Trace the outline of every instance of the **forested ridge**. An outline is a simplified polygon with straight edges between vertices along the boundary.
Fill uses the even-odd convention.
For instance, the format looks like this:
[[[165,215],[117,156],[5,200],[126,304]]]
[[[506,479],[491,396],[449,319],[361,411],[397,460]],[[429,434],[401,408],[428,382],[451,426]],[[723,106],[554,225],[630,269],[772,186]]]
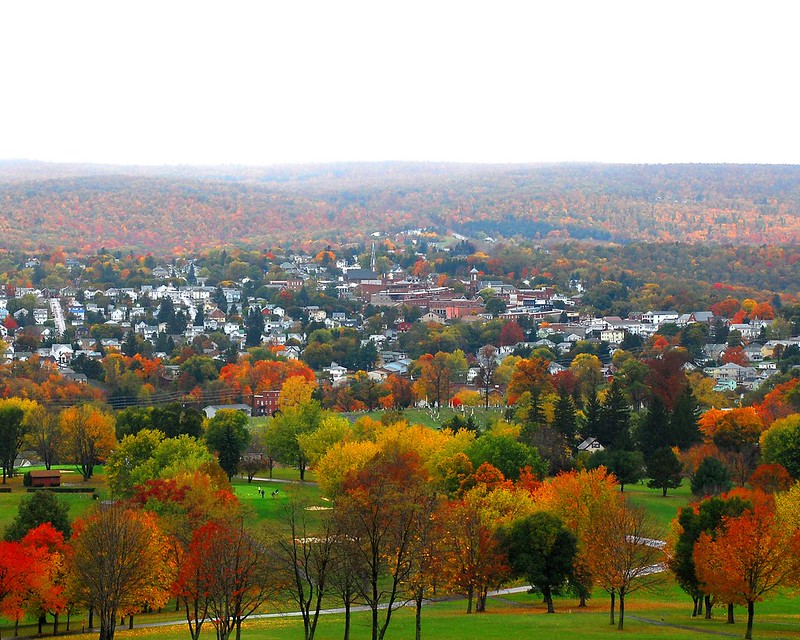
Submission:
[[[82,253],[104,247],[168,253],[183,252],[227,244],[262,246],[302,240],[352,241],[376,231],[392,233],[417,226],[457,232],[473,237],[520,237],[554,241],[569,239],[626,243],[639,241],[749,245],[791,244],[800,240],[800,167],[780,165],[611,165],[589,164],[528,165],[467,165],[395,163],[325,165],[260,168],[231,167],[102,167],[0,162],[0,247],[9,248],[65,247]]]

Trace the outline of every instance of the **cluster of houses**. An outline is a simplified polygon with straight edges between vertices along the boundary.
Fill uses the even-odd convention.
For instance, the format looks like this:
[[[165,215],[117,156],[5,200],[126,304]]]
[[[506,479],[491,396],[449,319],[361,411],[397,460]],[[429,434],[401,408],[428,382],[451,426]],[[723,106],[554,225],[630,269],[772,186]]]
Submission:
[[[53,362],[79,382],[86,378],[69,370],[70,363],[77,355],[99,360],[103,351],[122,349],[121,338],[103,338],[98,341],[90,332],[89,322],[119,327],[118,336],[130,331],[155,344],[161,334],[168,332],[168,324],[154,322],[158,309],[167,299],[188,318],[188,325],[182,334],[172,336],[176,345],[212,332],[223,332],[233,344],[244,350],[247,329],[241,319],[241,308],[258,309],[264,320],[263,343],[283,346],[286,358],[301,358],[306,339],[298,318],[290,318],[285,307],[245,295],[247,280],[225,287],[208,286],[204,278],[191,278],[197,284],[175,285],[175,277],[187,275],[170,267],[158,267],[152,271],[171,281],[161,284],[79,291],[74,287],[52,290],[6,286],[0,289],[0,338],[6,339],[0,360],[24,359],[36,353],[41,359]],[[494,317],[516,319],[525,316],[540,326],[523,346],[547,347],[560,356],[570,352],[578,341],[606,342],[613,351],[631,334],[647,340],[667,322],[682,327],[695,323],[713,324],[715,317],[709,310],[681,314],[675,311],[650,310],[632,314],[627,318],[586,316],[579,312],[584,285],[573,281],[567,295],[550,286],[520,288],[498,280],[485,280],[474,267],[460,286],[439,286],[430,278],[414,277],[398,267],[385,274],[342,261],[335,263],[340,276],[324,279],[324,269],[309,256],[298,256],[280,265],[281,280],[268,281],[268,290],[295,292],[312,283],[321,290],[335,291],[342,300],[357,300],[375,307],[407,306],[419,308],[422,322],[484,321]],[[716,380],[718,391],[756,388],[777,369],[771,358],[777,346],[800,344],[800,338],[756,342],[770,322],[756,319],[750,323],[728,327],[740,331],[750,365],[717,364],[726,345],[708,344],[703,351],[712,365],[704,371]],[[395,338],[410,325],[402,320],[378,334],[363,336],[363,341],[373,341],[380,355],[378,368],[368,373],[376,380],[407,373],[411,360],[397,348]],[[328,328],[364,328],[361,314],[327,310],[309,304],[301,309],[305,318]],[[5,321],[10,315],[48,345],[35,351],[15,348]],[[8,300],[34,295],[33,323],[24,322],[29,308],[8,311]],[[351,372],[334,361],[321,372],[336,384],[345,381]],[[489,313],[486,304],[491,297],[503,301],[502,309]],[[74,339],[69,345],[59,341],[69,327]],[[497,356],[502,358],[517,346],[511,345],[500,349]],[[471,369],[466,381],[474,379],[478,370]],[[227,312],[217,305],[223,295]],[[262,399],[265,412],[272,399]],[[202,308],[202,322],[195,323]],[[554,372],[562,365],[553,363]]]

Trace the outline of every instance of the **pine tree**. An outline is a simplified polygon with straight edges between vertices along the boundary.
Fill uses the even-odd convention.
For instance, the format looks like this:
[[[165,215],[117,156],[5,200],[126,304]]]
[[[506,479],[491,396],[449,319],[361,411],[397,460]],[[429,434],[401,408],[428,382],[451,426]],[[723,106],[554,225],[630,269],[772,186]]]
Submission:
[[[576,409],[571,396],[565,387],[559,389],[558,398],[554,407],[554,414],[552,426],[556,431],[565,437],[571,446],[573,446],[577,432]]]
[[[670,446],[672,442],[670,414],[665,404],[658,395],[654,394],[650,400],[647,413],[639,429],[638,440],[639,448],[648,462],[655,451],[661,448]]]
[[[595,437],[605,446],[610,446],[610,441],[601,439],[602,427],[600,421],[601,404],[597,395],[596,389],[592,389],[586,401],[585,407],[583,431],[581,435],[585,437]]]
[[[691,386],[687,385],[676,400],[671,417],[671,422],[672,446],[677,446],[681,449],[686,449],[702,440],[699,428],[698,421],[700,414],[700,408]]]
[[[610,386],[599,412],[599,424],[597,438],[604,446],[627,450],[631,448],[630,425],[630,406],[619,382],[615,378]]]

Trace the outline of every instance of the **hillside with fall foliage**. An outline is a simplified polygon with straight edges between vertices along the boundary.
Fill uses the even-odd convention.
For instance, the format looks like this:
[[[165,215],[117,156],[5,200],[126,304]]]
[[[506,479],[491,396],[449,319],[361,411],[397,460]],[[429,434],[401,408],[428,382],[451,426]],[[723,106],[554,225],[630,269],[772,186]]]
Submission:
[[[354,241],[377,231],[389,233],[420,227],[460,233],[470,237],[523,238],[554,242],[572,239],[620,243],[667,242],[754,245],[792,244],[800,240],[800,167],[779,165],[471,165],[387,163],[248,168],[244,167],[119,167],[0,162],[0,247],[30,250],[57,246],[84,254],[102,247],[160,254],[183,253],[226,244],[259,247],[306,240]]]

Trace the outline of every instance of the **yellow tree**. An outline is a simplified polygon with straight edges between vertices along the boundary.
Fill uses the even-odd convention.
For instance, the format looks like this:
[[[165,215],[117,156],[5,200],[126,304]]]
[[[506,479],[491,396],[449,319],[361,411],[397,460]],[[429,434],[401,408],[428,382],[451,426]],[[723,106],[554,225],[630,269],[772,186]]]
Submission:
[[[112,415],[92,405],[81,405],[65,409],[61,414],[60,420],[63,437],[61,444],[61,450],[63,458],[72,462],[78,467],[85,481],[92,477],[94,465],[105,458],[112,450],[116,444],[115,430],[114,426],[115,422]]]
[[[117,503],[96,510],[86,518],[76,522],[70,544],[71,549],[68,579],[72,583],[70,590],[82,603],[98,613],[100,620],[100,640],[113,640],[117,615],[128,613],[145,605],[156,607],[163,605],[167,598],[167,589],[171,581],[166,555],[167,546],[152,514],[128,508]]]
[[[289,408],[308,404],[311,400],[312,395],[315,388],[315,384],[304,377],[299,375],[295,375],[288,378],[282,385],[278,403],[281,410]]]

